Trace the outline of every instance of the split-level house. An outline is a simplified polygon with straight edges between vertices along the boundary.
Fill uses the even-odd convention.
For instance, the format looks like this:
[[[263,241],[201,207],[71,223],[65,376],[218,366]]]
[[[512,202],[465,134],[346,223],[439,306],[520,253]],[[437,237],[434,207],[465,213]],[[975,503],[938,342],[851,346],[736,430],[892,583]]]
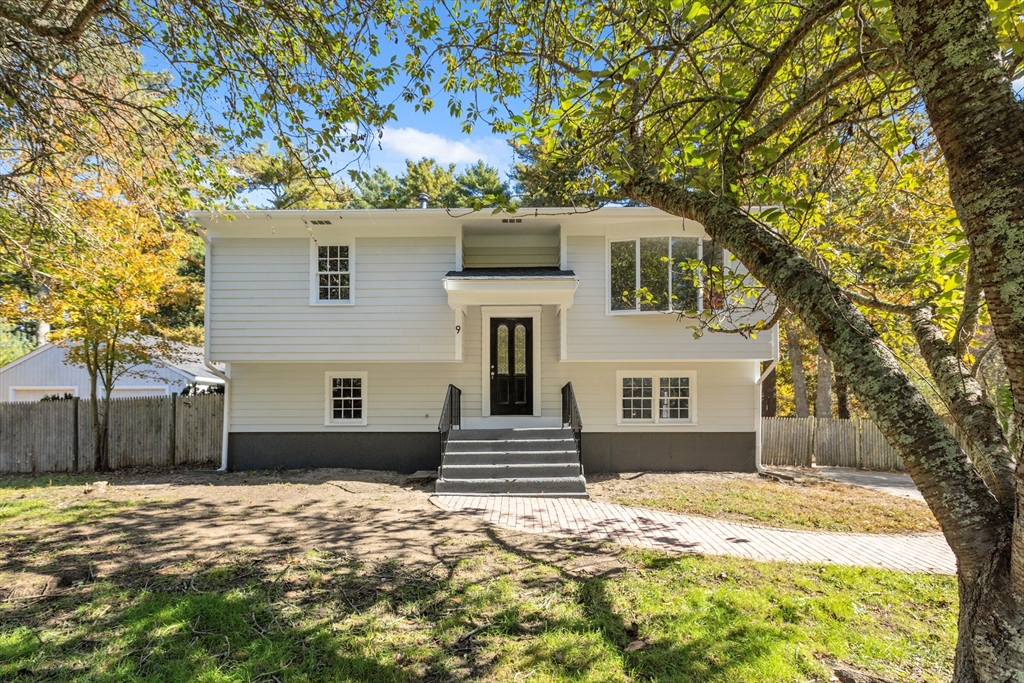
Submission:
[[[717,260],[729,268],[739,265],[710,241],[700,225],[650,208],[606,208],[593,212],[547,209],[495,214],[438,210],[260,211],[194,215],[207,234],[206,358],[227,368],[224,466],[228,469],[343,467],[411,471],[441,468],[438,492],[580,493],[584,473],[655,470],[754,471],[758,460],[762,363],[777,358],[777,331],[749,336],[709,332],[695,338],[692,320],[681,319],[678,310],[716,305],[692,278],[674,274],[672,264]],[[655,294],[653,301],[632,294],[641,287]]]

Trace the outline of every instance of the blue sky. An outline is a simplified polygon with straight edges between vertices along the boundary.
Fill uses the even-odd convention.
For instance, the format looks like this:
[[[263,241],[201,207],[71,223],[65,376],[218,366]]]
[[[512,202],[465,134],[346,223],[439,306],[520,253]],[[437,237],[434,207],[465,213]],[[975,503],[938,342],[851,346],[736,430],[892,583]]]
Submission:
[[[340,156],[330,165],[336,170],[357,168],[366,172],[379,165],[395,176],[404,172],[406,159],[417,160],[427,156],[444,165],[455,163],[459,170],[480,160],[498,169],[503,177],[510,172],[514,160],[512,150],[505,138],[493,135],[486,124],[480,124],[470,136],[463,133],[460,121],[450,116],[446,107],[447,95],[442,92],[439,83],[435,83],[433,96],[438,104],[429,112],[417,111],[412,103],[405,102],[401,97],[401,89],[396,85],[383,93],[382,101],[394,103],[398,119],[386,126],[380,139],[367,157],[357,158],[353,155]],[[150,49],[143,48],[145,67],[157,71],[174,71],[163,57]],[[391,54],[383,54],[382,59],[390,58]],[[277,146],[268,140],[272,150]]]
[[[497,168],[503,175],[509,171],[513,162],[513,151],[504,138],[491,135],[485,127],[480,127],[468,136],[462,133],[459,121],[449,116],[445,107],[437,107],[430,113],[415,112],[409,104],[404,111],[400,108],[397,120],[384,129],[379,149],[375,148],[361,165],[365,167],[381,166],[393,174],[404,172],[406,159],[418,160],[423,157],[432,157],[442,164],[455,163],[460,169],[479,160]]]

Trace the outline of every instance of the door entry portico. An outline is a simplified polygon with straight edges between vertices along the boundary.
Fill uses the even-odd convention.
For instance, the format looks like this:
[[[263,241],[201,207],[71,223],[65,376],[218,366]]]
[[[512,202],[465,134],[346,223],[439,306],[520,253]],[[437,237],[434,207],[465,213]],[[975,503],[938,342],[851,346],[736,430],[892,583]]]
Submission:
[[[491,386],[490,411],[492,415],[533,415],[533,320],[529,318],[492,318],[490,328],[490,368]]]

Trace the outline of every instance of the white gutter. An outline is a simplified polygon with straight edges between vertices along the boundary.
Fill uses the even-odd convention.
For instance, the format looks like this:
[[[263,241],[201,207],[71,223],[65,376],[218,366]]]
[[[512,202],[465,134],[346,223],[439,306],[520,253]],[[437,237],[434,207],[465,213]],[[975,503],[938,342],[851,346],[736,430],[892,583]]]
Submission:
[[[204,347],[203,362],[205,367],[224,381],[225,390],[224,394],[221,465],[217,472],[226,472],[228,468],[228,442],[230,423],[230,393],[231,387],[229,374],[230,370],[230,364],[225,365],[227,372],[222,371],[213,365],[209,356],[209,342],[207,334],[209,327],[210,306],[209,295],[209,276],[213,245],[205,230],[200,233],[205,245],[204,266],[205,275],[204,290]]]
[[[755,382],[755,467],[758,473],[766,471],[762,464],[762,429],[763,425],[762,408],[762,400],[761,387],[763,382],[776,368],[779,362],[778,353],[777,346],[775,357],[767,368]]]

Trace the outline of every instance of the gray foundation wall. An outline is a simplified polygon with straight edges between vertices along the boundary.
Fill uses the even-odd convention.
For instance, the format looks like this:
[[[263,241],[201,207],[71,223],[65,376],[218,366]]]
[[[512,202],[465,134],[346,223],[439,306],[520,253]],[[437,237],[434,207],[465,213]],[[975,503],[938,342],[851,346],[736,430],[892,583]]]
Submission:
[[[584,431],[582,437],[582,456],[585,474],[621,472],[654,471],[713,471],[756,472],[755,457],[756,437],[754,432],[624,432],[616,433]]]
[[[271,469],[328,468],[334,467],[398,471],[406,473],[437,468],[440,464],[439,435],[435,432],[234,432],[229,435],[228,469],[234,471]],[[646,471],[722,471],[755,472],[755,432],[635,432],[609,433],[584,431],[582,445],[584,470],[587,474]]]
[[[440,435],[436,432],[233,432],[229,434],[228,453],[228,469],[232,471],[275,469],[326,468],[348,468],[397,471],[405,473],[435,469],[440,465]]]

